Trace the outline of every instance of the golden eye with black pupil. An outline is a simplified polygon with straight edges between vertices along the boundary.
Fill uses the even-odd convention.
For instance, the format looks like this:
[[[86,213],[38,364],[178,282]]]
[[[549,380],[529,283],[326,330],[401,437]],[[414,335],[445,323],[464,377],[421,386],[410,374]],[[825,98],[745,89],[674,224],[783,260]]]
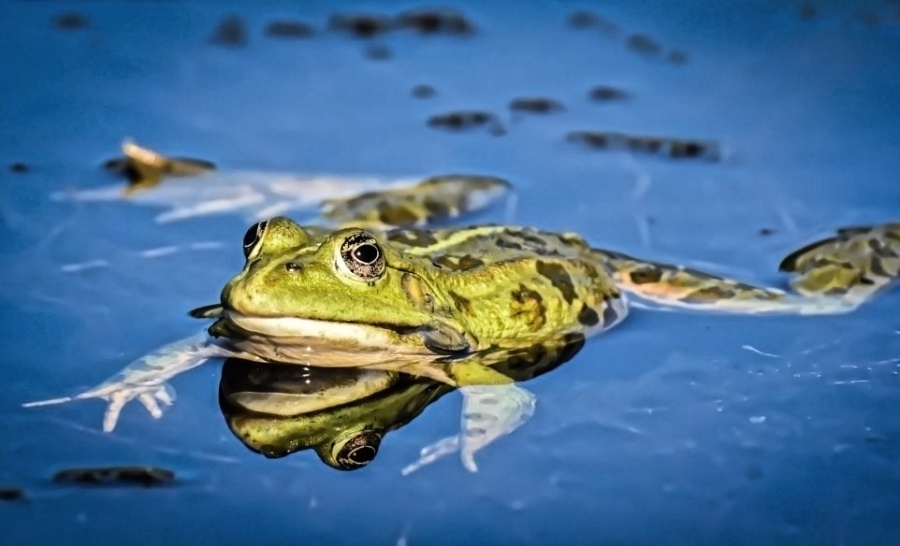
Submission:
[[[246,259],[250,259],[252,252],[261,240],[269,222],[267,220],[253,224],[246,232],[243,239],[243,252]]]
[[[339,258],[338,262],[341,269],[353,276],[367,280],[375,279],[381,276],[385,268],[385,259],[377,242],[373,236],[365,232],[360,232],[349,236],[343,241],[339,249]]]
[[[373,460],[377,455],[381,440],[381,435],[375,432],[369,431],[365,431],[344,441],[340,441],[335,443],[332,448],[332,455],[337,466],[342,470],[353,470],[364,467]]]

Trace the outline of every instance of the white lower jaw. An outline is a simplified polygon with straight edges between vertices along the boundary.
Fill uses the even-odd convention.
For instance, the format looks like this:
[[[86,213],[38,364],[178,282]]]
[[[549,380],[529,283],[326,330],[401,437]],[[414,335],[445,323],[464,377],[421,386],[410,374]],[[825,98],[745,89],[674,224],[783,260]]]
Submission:
[[[354,344],[365,347],[375,347],[388,348],[394,346],[397,342],[395,333],[389,330],[369,325],[326,321],[293,317],[260,317],[243,315],[231,310],[226,310],[223,315],[227,320],[242,330],[268,337],[306,338],[335,343],[343,343]]]

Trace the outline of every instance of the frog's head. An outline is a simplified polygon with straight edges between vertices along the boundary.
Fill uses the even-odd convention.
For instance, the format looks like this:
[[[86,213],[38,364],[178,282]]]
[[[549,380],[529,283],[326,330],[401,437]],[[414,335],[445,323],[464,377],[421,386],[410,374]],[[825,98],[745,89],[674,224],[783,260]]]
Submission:
[[[362,468],[375,459],[384,435],[396,428],[402,427],[443,394],[451,390],[447,387],[382,371],[332,368],[309,368],[302,366],[276,366],[249,362],[230,358],[223,365],[219,391],[220,407],[231,431],[249,448],[270,458],[277,458],[308,449],[313,449],[324,464],[339,470],[354,470]]]
[[[224,287],[221,296],[225,319],[242,330],[267,337],[300,338],[348,342],[369,347],[393,347],[414,342],[421,346],[453,352],[468,347],[461,328],[437,316],[434,292],[423,274],[427,266],[420,258],[405,256],[367,230],[352,227],[332,232],[303,228],[287,218],[277,217],[254,225],[246,233],[243,245],[246,263],[242,271]]]

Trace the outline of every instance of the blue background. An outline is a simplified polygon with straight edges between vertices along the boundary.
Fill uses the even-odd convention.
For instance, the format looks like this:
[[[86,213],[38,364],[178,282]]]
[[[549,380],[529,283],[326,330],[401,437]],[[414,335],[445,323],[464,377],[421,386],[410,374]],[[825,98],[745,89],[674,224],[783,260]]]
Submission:
[[[190,541],[409,544],[467,541],[537,543],[900,544],[896,508],[900,503],[900,317],[896,289],[849,316],[761,318],[635,311],[625,325],[591,343],[570,363],[526,386],[539,397],[533,421],[479,454],[480,473],[471,475],[452,457],[404,478],[399,472],[423,446],[457,430],[460,398],[449,394],[383,443],[378,459],[365,470],[347,474],[328,469],[310,452],[271,462],[251,453],[229,434],[217,407],[218,365],[205,366],[175,380],[179,400],[159,422],[130,405],[112,436],[99,432],[102,404],[94,401],[26,411],[19,404],[90,387],[153,347],[197,331],[185,310],[211,301],[242,262],[239,244],[247,220],[228,214],[162,225],[152,223],[157,210],[128,203],[76,203],[51,201],[53,191],[110,184],[97,167],[127,137],[166,151],[212,159],[223,168],[395,176],[465,171],[505,176],[518,187],[517,223],[581,232],[596,245],[724,272],[760,282],[779,283],[775,265],[787,252],[843,225],[868,225],[900,217],[900,62],[900,13],[896,2],[816,3],[816,18],[804,20],[798,2],[502,2],[458,4],[480,31],[467,39],[395,33],[377,40],[393,53],[386,61],[366,58],[364,41],[325,31],[307,40],[275,40],[262,32],[272,18],[299,18],[322,30],[336,3],[12,2],[1,3],[0,160],[28,163],[29,173],[0,172],[2,285],[0,289],[0,437],[0,483],[25,487],[28,501],[0,504],[5,544],[176,544]],[[727,152],[722,163],[676,162],[656,157],[590,150],[564,142],[567,131],[598,129],[718,140]],[[177,471],[177,485],[155,489],[82,489],[53,485],[48,478],[62,467],[106,464],[153,464]],[[486,109],[502,116],[508,134],[498,138],[483,130],[455,135],[426,127],[427,116],[462,108]],[[646,58],[623,44],[630,33],[642,33],[689,56],[684,66]],[[567,106],[559,115],[510,117],[506,106],[516,96],[553,97]],[[230,49],[208,41],[221,19],[232,12],[243,17],[250,42]],[[621,28],[618,37],[567,27],[567,16],[578,7],[589,7]],[[605,83],[633,94],[625,103],[600,104],[586,100],[589,88]],[[413,5],[404,2],[342,3],[343,9],[396,13]],[[89,19],[86,29],[62,30],[52,24],[56,15],[73,9]],[[67,273],[63,265],[105,259],[110,266]],[[432,84],[439,93],[428,101],[411,98],[416,84]],[[173,245],[179,250],[152,260],[139,251]],[[220,242],[222,247],[190,250],[197,241]]]

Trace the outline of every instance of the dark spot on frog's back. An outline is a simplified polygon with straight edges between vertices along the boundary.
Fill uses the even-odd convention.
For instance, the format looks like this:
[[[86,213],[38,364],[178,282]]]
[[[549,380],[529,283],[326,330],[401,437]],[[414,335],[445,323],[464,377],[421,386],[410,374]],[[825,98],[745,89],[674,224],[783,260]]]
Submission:
[[[542,261],[536,261],[536,269],[538,273],[548,279],[551,283],[562,295],[568,304],[571,304],[577,297],[572,279],[564,267],[558,264]]]
[[[391,225],[400,226],[414,224],[421,218],[413,211],[403,206],[393,205],[386,202],[380,202],[377,206],[379,220],[386,225]]]
[[[515,240],[511,240],[503,237],[499,237],[495,242],[498,247],[507,249],[516,250],[525,250],[521,243]]]
[[[435,245],[438,241],[431,231],[424,230],[391,230],[387,236],[389,241],[413,247],[421,248]]]
[[[543,304],[543,298],[539,292],[529,289],[524,284],[519,284],[518,289],[511,292],[511,297],[516,301],[521,303],[529,301],[533,301],[538,304]]]
[[[481,267],[485,264],[483,261],[470,255],[466,255],[458,259],[458,268],[462,271],[467,271]]]
[[[450,206],[446,203],[435,200],[427,200],[423,203],[425,208],[433,218],[444,218],[449,217],[452,211]]]
[[[432,257],[431,261],[434,266],[440,269],[447,269],[455,272],[458,268],[458,264],[452,257],[445,255],[440,255],[442,256]]]
[[[468,299],[453,291],[448,291],[448,295],[450,296],[454,303],[457,308],[461,311],[465,313],[471,313],[471,301]]]
[[[442,255],[440,256],[432,257],[431,261],[436,267],[453,271],[467,271],[484,266],[484,262],[477,258],[467,255],[459,257],[448,255]]]

